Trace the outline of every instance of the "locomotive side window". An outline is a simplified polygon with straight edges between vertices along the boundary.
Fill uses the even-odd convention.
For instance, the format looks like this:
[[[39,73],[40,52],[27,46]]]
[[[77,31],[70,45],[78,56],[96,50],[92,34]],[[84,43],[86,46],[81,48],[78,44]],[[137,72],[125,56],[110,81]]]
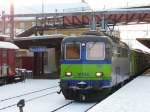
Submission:
[[[112,55],[112,46],[109,44],[104,45],[106,46],[105,55],[106,60],[107,59],[111,59]]]
[[[128,49],[124,48],[122,48],[122,57],[128,57]]]
[[[87,53],[86,57],[88,61],[89,60],[104,60],[105,58],[105,44],[101,42],[88,42],[87,45],[86,49]]]
[[[65,59],[80,59],[80,44],[78,43],[67,43],[69,44],[65,44]]]

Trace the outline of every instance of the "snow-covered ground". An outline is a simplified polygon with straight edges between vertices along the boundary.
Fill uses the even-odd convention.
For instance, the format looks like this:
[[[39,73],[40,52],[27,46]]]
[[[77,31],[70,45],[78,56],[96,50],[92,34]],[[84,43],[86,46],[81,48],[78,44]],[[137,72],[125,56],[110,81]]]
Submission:
[[[95,104],[96,103],[83,103],[75,102],[70,100],[66,100],[62,94],[57,94],[57,91],[59,91],[59,87],[58,85],[59,80],[33,80],[29,79],[31,80],[25,80],[27,81],[23,82],[12,84],[1,86],[0,89],[1,93],[0,94],[0,112],[19,112],[19,109],[16,104],[17,104],[19,100],[24,99],[25,101],[25,107],[23,108],[24,112],[51,112],[55,110],[56,109],[61,107],[61,109],[57,110],[57,112],[83,112]],[[63,107],[62,106],[66,105],[67,106]],[[68,105],[66,104],[71,103]]]
[[[45,111],[40,111],[41,107],[43,107],[42,105],[46,103],[41,100],[40,103],[36,103],[34,106],[34,101],[38,100],[43,97],[45,96],[45,98],[50,95],[52,94],[56,94],[56,90],[57,92],[59,89],[58,84],[59,80],[27,80],[24,82],[22,82],[14,84],[5,85],[0,87],[0,92],[1,90],[0,97],[0,112],[18,112],[17,104],[19,100],[24,99],[25,99],[26,104],[25,105],[25,109],[24,107],[25,112],[28,112],[32,110],[36,107],[39,111],[36,110],[31,112],[43,112]]]
[[[25,107],[23,108],[24,112],[84,112],[97,103],[81,103],[69,100],[66,100],[62,94],[56,94],[59,89],[58,83],[59,85],[59,80],[31,80],[31,79],[24,82],[6,85],[0,87],[0,112],[19,112],[19,110],[16,104],[17,104],[19,100],[24,99],[25,99]],[[130,82],[110,96],[102,101],[87,112],[150,112],[150,76],[146,75],[147,76],[140,76],[136,78],[132,81]]]
[[[24,82],[21,82],[7,85],[1,86],[0,87],[0,100],[2,100],[10,97],[19,95],[34,91],[46,88],[52,87],[58,85],[59,80],[33,80],[29,79]]]
[[[98,104],[88,111],[89,112],[150,112],[150,76],[140,76],[138,77],[123,87],[107,98],[100,103]]]
[[[69,105],[64,107],[65,108],[62,108],[55,112],[84,112],[97,103],[91,103],[77,102],[73,102],[73,103]]]

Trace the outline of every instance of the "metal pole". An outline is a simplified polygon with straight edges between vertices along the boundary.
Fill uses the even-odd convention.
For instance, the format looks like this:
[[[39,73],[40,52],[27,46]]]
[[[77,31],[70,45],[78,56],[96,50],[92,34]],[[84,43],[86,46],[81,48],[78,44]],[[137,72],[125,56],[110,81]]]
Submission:
[[[19,111],[22,112],[23,112],[23,108],[25,105],[25,100],[24,99],[20,100],[17,104],[17,107],[19,107]]]
[[[44,1],[42,0],[42,14],[44,14]]]
[[[12,41],[14,38],[14,6],[13,1],[11,1],[10,8],[10,25],[11,23],[10,32],[10,37]]]
[[[45,26],[45,22],[46,18],[45,20],[44,9],[44,0],[42,0],[42,20],[41,18],[42,22],[42,30],[39,32],[41,36],[42,35],[43,35],[44,30]],[[42,33],[40,33],[40,32],[41,32]]]
[[[91,22],[92,20],[91,25],[91,29],[92,31],[96,31],[96,23],[95,14],[93,10],[92,13],[92,18]]]
[[[88,2],[85,0],[81,0],[82,2],[87,4],[92,12],[91,14],[92,14],[91,18],[92,17],[91,19],[90,26],[91,29],[89,30],[96,31],[96,27],[97,23],[95,16],[95,12],[94,9],[92,9]]]
[[[19,107],[19,111],[22,112],[23,112],[23,108],[21,107]]]
[[[2,34],[6,35],[5,34],[5,11],[2,11]]]
[[[103,13],[101,23],[101,28],[106,31],[107,29],[106,28],[105,15]]]

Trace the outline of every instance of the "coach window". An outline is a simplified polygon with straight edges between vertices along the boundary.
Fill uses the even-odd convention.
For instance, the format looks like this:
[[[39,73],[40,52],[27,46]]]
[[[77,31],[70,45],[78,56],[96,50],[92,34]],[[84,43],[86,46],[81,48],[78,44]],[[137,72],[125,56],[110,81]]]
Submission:
[[[2,75],[5,76],[7,75],[7,68],[8,64],[7,62],[8,56],[7,58],[8,54],[6,53],[8,53],[6,49],[3,49],[2,52]]]
[[[104,60],[105,58],[105,44],[101,42],[88,42],[87,45],[86,49],[87,53],[86,51],[86,56],[87,60]]]
[[[7,50],[3,49],[2,54],[2,58],[3,64],[7,64]]]
[[[78,59],[76,60],[80,59],[80,43],[68,43],[66,44],[65,45],[65,59]]]

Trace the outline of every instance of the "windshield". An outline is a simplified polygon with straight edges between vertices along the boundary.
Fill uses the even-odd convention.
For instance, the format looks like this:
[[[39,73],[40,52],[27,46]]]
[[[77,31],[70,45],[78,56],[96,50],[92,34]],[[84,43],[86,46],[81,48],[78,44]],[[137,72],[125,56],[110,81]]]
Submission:
[[[65,59],[80,59],[80,43],[68,43],[66,44],[65,45]]]
[[[105,58],[105,44],[101,42],[88,42],[86,47],[87,51],[87,55],[86,56],[87,60],[104,60]]]

